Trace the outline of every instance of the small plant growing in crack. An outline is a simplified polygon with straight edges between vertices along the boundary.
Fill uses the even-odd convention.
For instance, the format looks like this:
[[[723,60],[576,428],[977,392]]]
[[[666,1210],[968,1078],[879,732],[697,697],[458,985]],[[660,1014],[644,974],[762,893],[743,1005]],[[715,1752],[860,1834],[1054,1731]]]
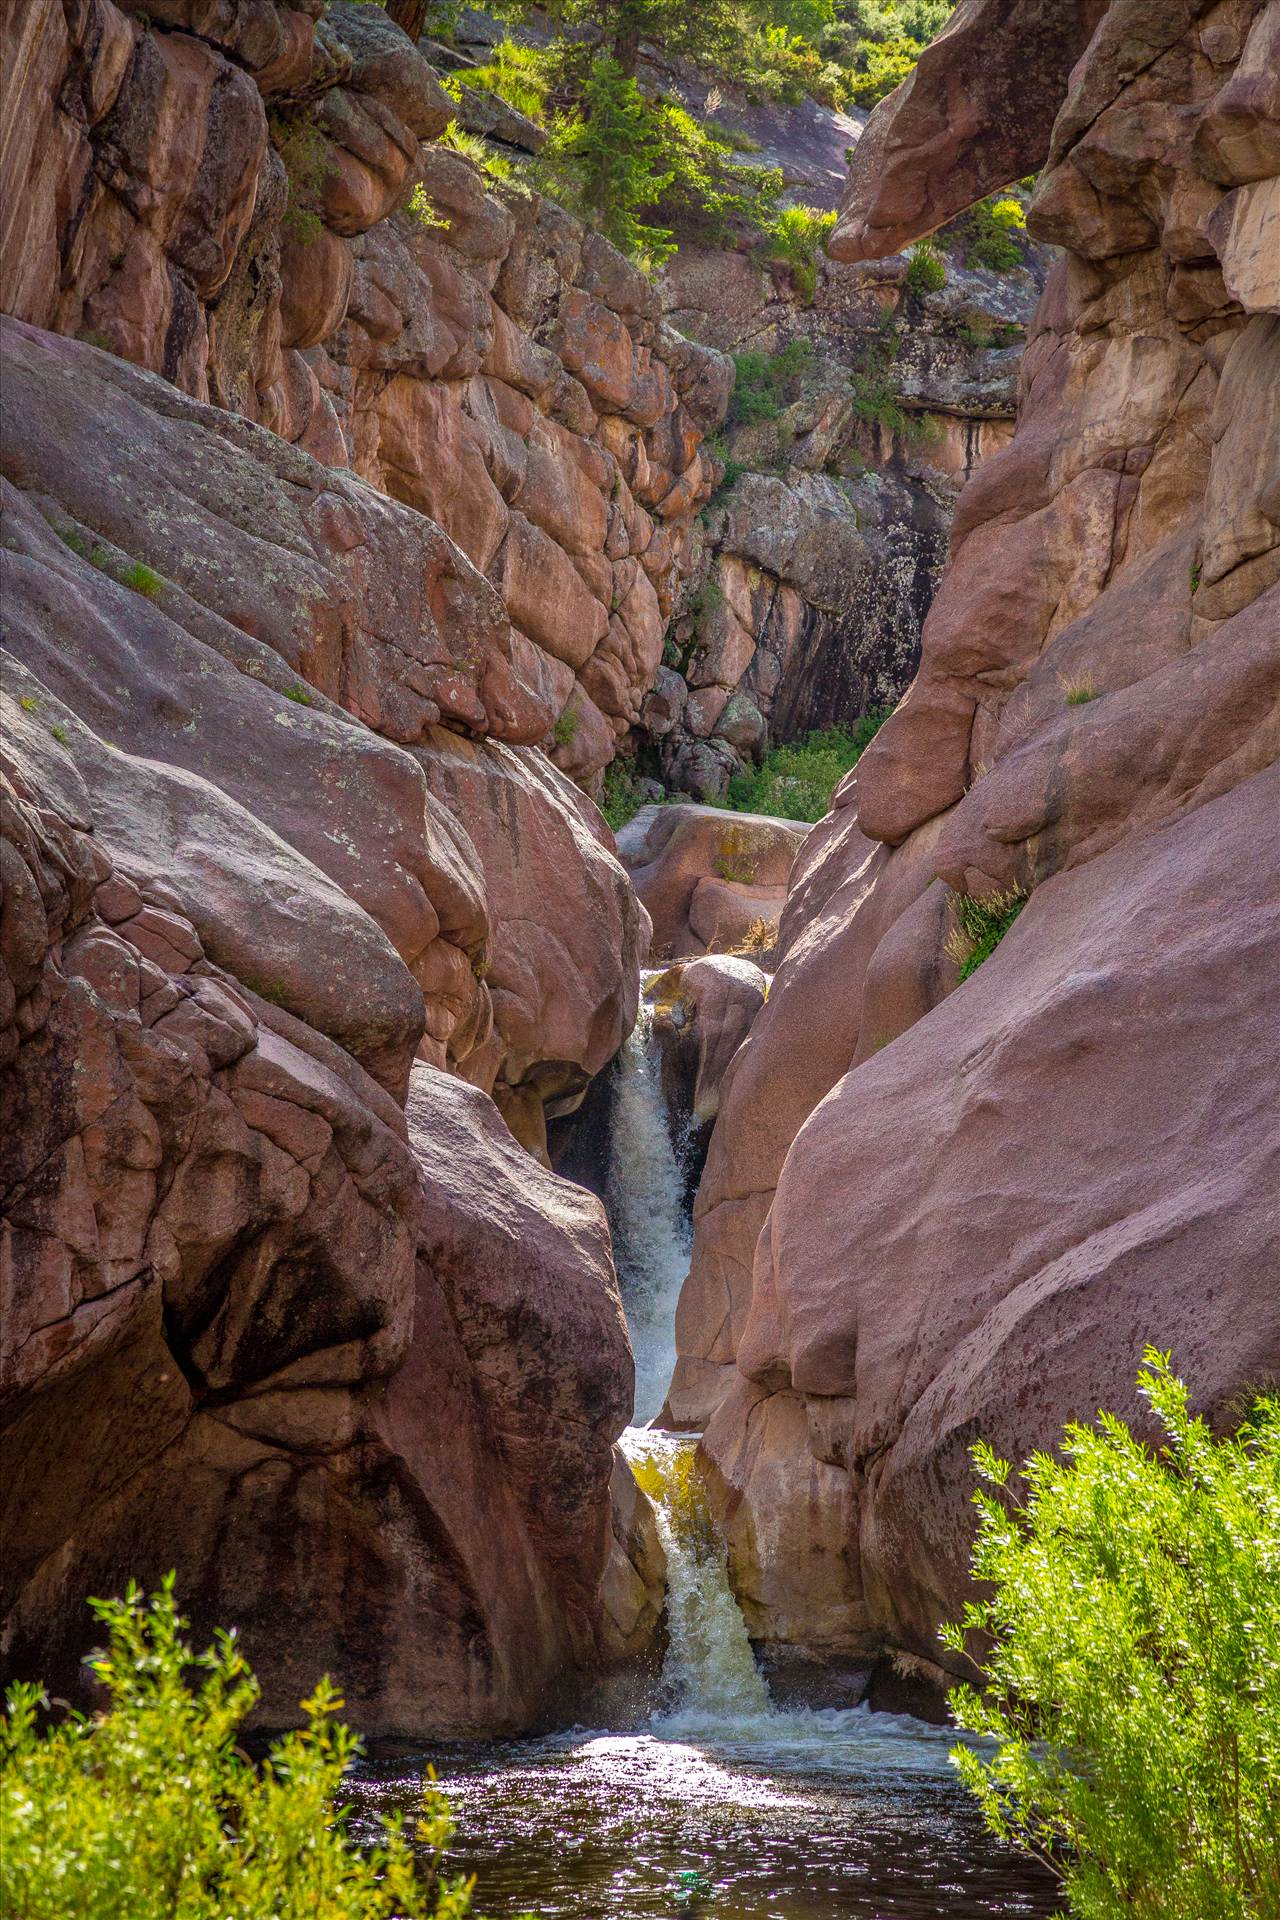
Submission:
[[[1072,706],[1087,704],[1098,697],[1098,689],[1089,675],[1067,677],[1059,677],[1066,704]]]
[[[1028,896],[1023,889],[1016,887],[1006,890],[996,890],[982,898],[953,892],[956,923],[944,942],[945,953],[958,966],[960,982],[967,980],[994,951],[1025,906]]]
[[[575,738],[581,724],[581,712],[577,709],[566,707],[557,717],[551,730],[553,741],[557,747],[567,745]]]

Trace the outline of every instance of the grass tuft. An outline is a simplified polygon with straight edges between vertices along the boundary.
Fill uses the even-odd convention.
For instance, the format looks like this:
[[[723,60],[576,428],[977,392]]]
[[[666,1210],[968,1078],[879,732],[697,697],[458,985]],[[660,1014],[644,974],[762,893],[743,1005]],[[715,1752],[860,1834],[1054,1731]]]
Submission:
[[[1022,889],[1016,887],[1008,890],[997,890],[982,899],[958,893],[952,894],[957,923],[944,943],[944,951],[957,965],[961,982],[967,980],[994,951],[1024,907],[1028,896]]]

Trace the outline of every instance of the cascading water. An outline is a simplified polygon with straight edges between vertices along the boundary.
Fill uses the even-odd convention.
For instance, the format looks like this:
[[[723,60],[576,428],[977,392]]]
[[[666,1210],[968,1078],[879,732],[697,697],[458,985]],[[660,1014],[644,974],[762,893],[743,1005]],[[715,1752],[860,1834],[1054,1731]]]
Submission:
[[[736,1920],[968,1920],[978,1914],[1022,1919],[1055,1911],[1054,1888],[1041,1869],[1013,1859],[989,1841],[945,1763],[952,1735],[868,1709],[782,1709],[771,1702],[729,1582],[725,1546],[715,1529],[696,1472],[696,1439],[635,1424],[621,1438],[638,1480],[654,1499],[668,1568],[666,1657],[655,1707],[644,1727],[572,1729],[538,1739],[439,1750],[406,1763],[402,1752],[364,1765],[351,1787],[369,1840],[378,1837],[377,1816],[417,1805],[424,1760],[436,1763],[460,1826],[450,1864],[478,1875],[477,1905],[494,1920],[535,1912],[543,1920],[670,1920],[679,1914]],[[668,1129],[648,1006],[620,1061],[607,1192],[617,1265],[636,1355],[636,1421],[652,1420],[661,1409],[674,1359],[674,1312],[692,1241],[680,1157]]]
[[[655,1502],[659,1534],[667,1559],[667,1614],[668,1646],[661,1682],[662,1704],[655,1720],[668,1735],[751,1729],[772,1712],[767,1689],[755,1661],[746,1626],[730,1586],[724,1544],[716,1532],[695,1472],[696,1441],[685,1436],[630,1428],[622,1442],[638,1481]]]
[[[652,1010],[642,996],[653,974],[642,976],[642,995],[637,1024],[621,1052],[615,1093],[606,1198],[616,1264],[636,1361],[635,1422],[642,1426],[660,1412],[675,1361],[674,1319],[678,1295],[689,1267],[691,1228],[684,1206],[684,1171],[669,1130],[652,1027]]]
[[[607,1200],[616,1262],[636,1363],[635,1421],[621,1443],[644,1490],[654,1499],[668,1570],[667,1604],[668,1650],[662,1678],[663,1722],[667,1727],[742,1725],[770,1712],[768,1693],[755,1662],[743,1619],[729,1585],[724,1545],[715,1532],[693,1471],[696,1440],[645,1426],[660,1412],[675,1360],[674,1322],[677,1299],[690,1262],[691,1228],[685,1209],[685,1173],[669,1127],[646,987],[654,975],[644,975],[638,1022],[623,1050],[615,1089]]]

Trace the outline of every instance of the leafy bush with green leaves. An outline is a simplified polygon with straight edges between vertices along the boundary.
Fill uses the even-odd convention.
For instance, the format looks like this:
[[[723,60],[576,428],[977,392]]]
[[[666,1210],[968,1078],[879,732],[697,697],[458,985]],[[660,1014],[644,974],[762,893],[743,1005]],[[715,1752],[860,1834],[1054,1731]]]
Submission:
[[[807,96],[839,110],[849,99],[849,76],[839,62],[830,58],[784,23],[767,20],[753,31],[744,23],[734,50],[733,79],[751,101],[797,105]]]
[[[960,982],[967,980],[994,951],[1026,904],[1027,896],[1020,888],[997,890],[982,898],[961,894],[953,894],[956,924],[945,943],[945,951],[958,967]]]
[[[594,61],[584,85],[578,110],[558,115],[550,138],[533,168],[538,184],[596,227],[623,252],[654,270],[675,252],[674,234],[643,217],[672,183],[675,169],[666,163],[653,114],[636,82],[616,60],[604,56]]]
[[[965,247],[965,264],[970,267],[983,267],[996,272],[1012,271],[1023,264],[1023,252],[1016,237],[1025,231],[1026,217],[1021,204],[1015,199],[990,197],[978,203],[964,216],[961,226]]]
[[[911,38],[923,46],[935,38],[947,23],[955,7],[956,0],[842,0],[841,14],[849,29],[858,39],[883,42],[899,37]]]
[[[11,1688],[0,1728],[0,1909],[22,1920],[327,1920],[459,1920],[470,1911],[470,1884],[416,1871],[411,1843],[398,1816],[387,1822],[381,1846],[358,1851],[347,1834],[347,1812],[334,1799],[359,1743],[334,1717],[343,1701],[327,1679],[303,1705],[306,1727],[277,1740],[260,1768],[237,1745],[243,1721],[259,1699],[259,1688],[229,1632],[199,1655],[186,1643],[170,1576],[148,1601],[131,1584],[123,1600],[89,1602],[106,1631],[107,1645],[86,1662],[108,1696],[104,1712],[49,1719],[51,1703],[37,1683]],[[445,1800],[429,1790],[416,1836],[437,1864],[452,1831]]]
[[[930,442],[937,437],[939,430],[931,415],[913,410],[905,406],[891,372],[899,350],[900,339],[891,321],[860,349],[858,363],[849,374],[853,413],[860,420],[910,444]]]
[[[677,239],[695,239],[707,243],[727,242],[741,234],[765,232],[775,217],[776,199],[782,188],[782,170],[737,163],[733,138],[711,123],[700,123],[677,102],[661,98],[652,107],[655,140],[663,170],[671,176],[655,202],[654,214]]]
[[[850,85],[850,96],[854,104],[865,108],[872,106],[899,86],[913,70],[923,50],[923,45],[910,37],[902,36],[882,43],[867,41],[859,43]]]
[[[611,829],[617,833],[634,817],[641,807],[652,803],[649,796],[642,790],[632,764],[617,756],[605,769],[599,803],[600,811]]]
[[[491,181],[502,182],[513,178],[514,163],[505,155],[500,153],[482,137],[463,128],[457,121],[452,120],[440,138],[439,144],[469,160]]]
[[[735,383],[730,402],[729,423],[731,427],[775,420],[785,406],[797,397],[801,382],[812,361],[812,344],[806,337],[797,337],[773,355],[754,349],[734,355]]]
[[[1280,1911],[1280,1397],[1263,1392],[1236,1433],[1218,1440],[1190,1411],[1187,1387],[1172,1373],[1170,1356],[1148,1348],[1138,1383],[1161,1431],[1158,1446],[1147,1445],[1113,1414],[1067,1428],[1060,1457],[1038,1452],[1024,1465],[1015,1495],[1010,1464],[980,1444],[972,1453],[982,1481],[973,1574],[994,1589],[942,1635],[957,1652],[979,1634],[983,1693],[964,1687],[950,1696],[956,1723],[995,1742],[995,1754],[958,1747],[951,1756],[995,1833],[1038,1854],[1060,1875],[1075,1920],[1273,1920]]]
[[[850,729],[837,727],[812,732],[799,742],[770,748],[757,768],[734,775],[729,784],[727,806],[736,811],[768,814],[814,823],[827,813],[835,786],[854,765],[886,717],[887,711],[874,710],[861,717]]]
[[[779,210],[767,232],[767,250],[770,258],[783,262],[789,269],[797,292],[806,306],[811,306],[815,297],[819,255],[836,222],[836,213],[795,204]]]

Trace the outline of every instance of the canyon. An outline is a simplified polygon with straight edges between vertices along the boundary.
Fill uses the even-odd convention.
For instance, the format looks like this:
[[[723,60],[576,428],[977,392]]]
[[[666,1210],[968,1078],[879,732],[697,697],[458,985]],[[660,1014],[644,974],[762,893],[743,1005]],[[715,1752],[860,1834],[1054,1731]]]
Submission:
[[[936,1635],[968,1598],[973,1441],[1019,1459],[1101,1404],[1142,1422],[1133,1386],[1144,1343],[1170,1349],[1215,1424],[1280,1371],[1280,1187],[1275,1120],[1280,710],[1280,0],[968,0],[851,147],[849,184],[811,295],[748,251],[684,249],[656,281],[532,186],[496,179],[444,137],[455,110],[434,64],[374,5],[23,0],[3,20],[3,747],[3,1541],[5,1667],[74,1690],[88,1595],[174,1571],[198,1633],[235,1621],[278,1726],[327,1667],[363,1733],[494,1736],[566,1720],[598,1681],[661,1664],[665,1548],[619,1440],[637,1408],[628,1258],[593,1136],[619,1099],[642,999],[668,1105],[704,1155],[690,1246],[673,1241],[674,1376],[643,1415],[693,1435],[745,1631],[778,1696],[934,1710],[956,1669]],[[716,802],[768,743],[893,708],[818,825],[734,815]],[[942,290],[912,288],[907,248],[1038,167],[1024,264],[1007,277],[954,265]],[[743,356],[803,343],[772,419],[742,417]],[[918,432],[868,420],[849,381],[890,338],[895,401]],[[615,838],[595,804],[615,763],[641,770],[653,801]],[[999,900],[1011,924],[973,969],[962,903]]]

